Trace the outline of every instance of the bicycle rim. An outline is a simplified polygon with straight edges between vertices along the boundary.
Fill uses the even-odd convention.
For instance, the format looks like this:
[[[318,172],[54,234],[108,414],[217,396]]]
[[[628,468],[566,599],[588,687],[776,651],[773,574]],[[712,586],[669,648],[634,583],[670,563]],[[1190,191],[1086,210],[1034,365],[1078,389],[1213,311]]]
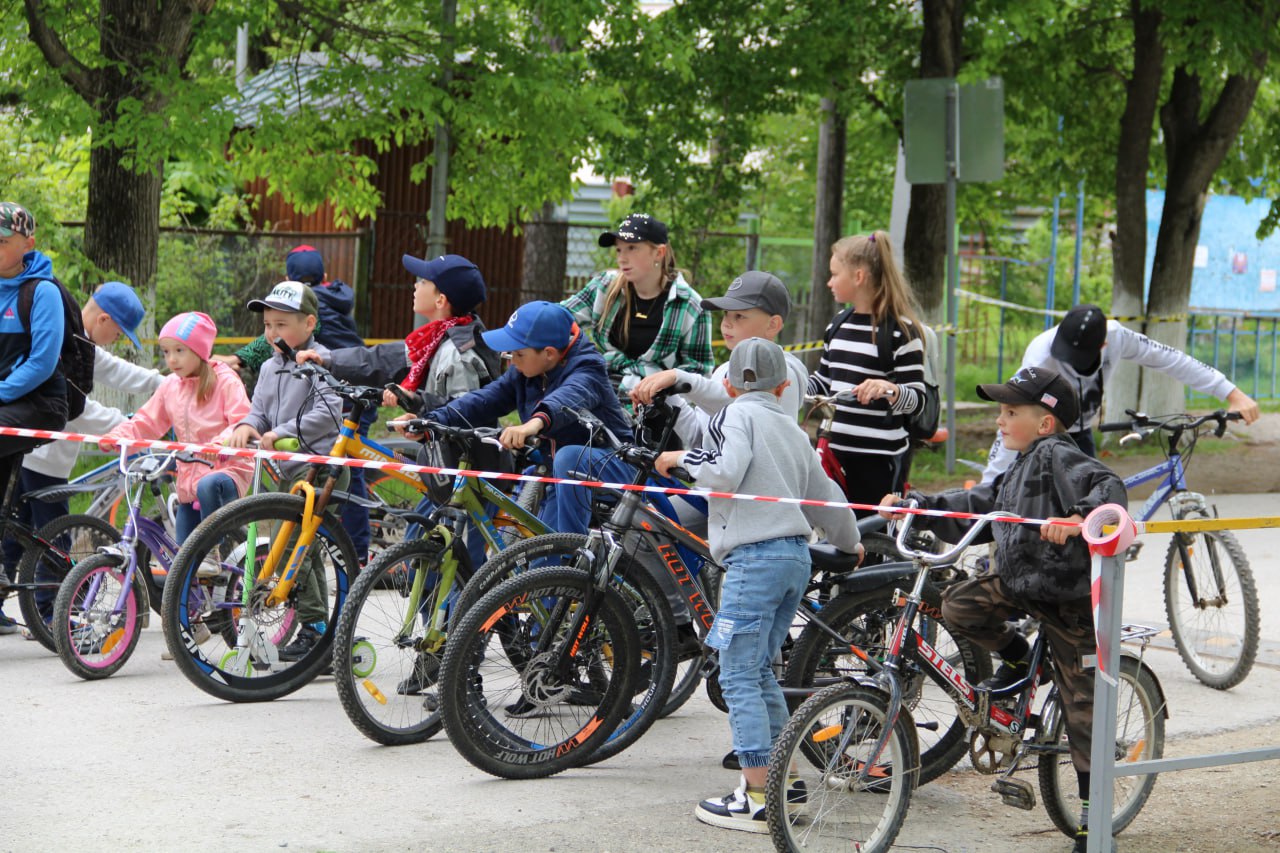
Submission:
[[[136,587],[131,586],[122,606],[116,607],[125,586],[120,557],[97,555],[77,564],[64,582],[54,606],[54,632],[60,657],[71,672],[84,679],[96,679],[110,676],[126,662],[136,647],[141,631],[141,596]]]

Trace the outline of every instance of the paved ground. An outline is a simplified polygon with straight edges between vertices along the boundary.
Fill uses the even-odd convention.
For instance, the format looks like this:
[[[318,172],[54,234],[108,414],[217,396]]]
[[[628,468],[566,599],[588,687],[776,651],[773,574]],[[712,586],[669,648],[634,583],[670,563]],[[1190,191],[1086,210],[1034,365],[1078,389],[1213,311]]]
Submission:
[[[0,852],[66,849],[173,850],[196,848],[244,851],[546,850],[550,851],[769,850],[768,840],[704,827],[690,813],[698,798],[730,790],[736,776],[718,767],[728,741],[726,719],[699,695],[685,710],[660,724],[631,751],[605,765],[531,783],[489,779],[460,758],[442,735],[421,747],[382,748],[362,738],[342,714],[330,680],[323,678],[291,697],[266,705],[233,705],[212,700],[158,658],[164,641],[157,627],[150,628],[128,666],[114,678],[97,683],[80,682],[40,647],[15,636],[0,638],[0,694],[9,724],[3,769],[6,797],[0,811]],[[1263,589],[1265,656],[1246,683],[1226,694],[1212,691],[1193,681],[1174,652],[1154,649],[1147,656],[1163,683],[1170,705],[1167,754],[1195,754],[1208,733],[1229,732],[1230,749],[1280,742],[1280,727],[1256,728],[1280,719],[1280,618],[1279,531],[1249,531],[1239,534]],[[1053,832],[1043,811],[1019,812],[1002,807],[981,778],[966,770],[917,791],[899,846],[951,851],[1066,851],[1065,839]],[[1210,839],[1209,849],[1280,850],[1232,806],[1232,785],[1248,778],[1255,800],[1275,772],[1275,764],[1254,766],[1251,774],[1199,770],[1188,788],[1160,780],[1151,802],[1122,842],[1122,851],[1184,849],[1159,839],[1165,822],[1204,811],[1197,833]],[[1160,570],[1165,544],[1154,540],[1128,572],[1126,617],[1162,623]],[[1280,511],[1280,495],[1220,497],[1222,516]],[[1272,793],[1262,820],[1275,827]]]

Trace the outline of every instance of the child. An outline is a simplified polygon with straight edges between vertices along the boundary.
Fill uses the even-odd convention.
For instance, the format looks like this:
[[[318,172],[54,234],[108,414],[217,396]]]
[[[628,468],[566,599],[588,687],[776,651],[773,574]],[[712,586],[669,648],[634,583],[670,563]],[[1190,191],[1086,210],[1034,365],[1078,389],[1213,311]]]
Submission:
[[[112,354],[107,350],[122,334],[139,347],[135,331],[145,313],[144,306],[132,288],[123,283],[112,281],[99,286],[82,308],[82,319],[87,336],[95,343],[94,388],[108,387],[134,394],[152,394],[165,377],[157,370],[141,366]],[[22,495],[39,488],[66,484],[76,462],[81,443],[66,441],[55,441],[37,448],[23,458],[17,493]],[[106,406],[91,398],[86,400],[84,412],[65,426],[68,432],[100,434],[124,420],[126,416],[117,409]],[[18,507],[19,519],[36,531],[54,519],[70,514],[69,498],[58,500],[34,500],[21,502]],[[4,542],[4,561],[7,566],[15,565],[22,554],[16,539],[6,538]],[[49,619],[56,589],[36,591],[37,605]],[[42,563],[37,566],[37,581],[48,581]],[[24,636],[34,640],[33,635],[24,628]]]
[[[162,381],[153,396],[130,418],[107,431],[98,444],[103,451],[114,452],[122,439],[159,439],[172,428],[179,442],[212,443],[220,441],[249,410],[249,402],[239,377],[227,365],[209,359],[217,330],[210,317],[197,311],[177,315],[165,324],[159,335],[160,347],[171,374]],[[253,468],[247,460],[219,457],[212,468],[199,463],[178,463],[177,485],[176,541],[181,545],[200,521],[247,491]],[[213,565],[199,567],[203,576],[218,573]]]
[[[720,683],[729,711],[733,743],[742,771],[741,786],[726,796],[701,801],[694,811],[697,819],[715,826],[760,833],[768,832],[764,808],[764,788],[770,751],[790,715],[771,663],[781,648],[810,577],[809,537],[812,523],[822,525],[830,542],[841,550],[862,554],[853,513],[844,509],[713,499],[711,503],[710,545],[713,556],[725,566],[719,613],[705,642],[720,652]],[[707,446],[700,450],[664,452],[657,467],[664,474],[682,464],[700,487],[726,492],[841,501],[839,488],[825,475],[805,433],[778,402],[788,383],[788,368],[782,349],[772,342],[753,337],[737,344],[731,353],[725,387],[733,402],[710,420]]]
[[[1002,662],[996,674],[979,686],[995,692],[1007,688],[1027,674],[1029,643],[1006,621],[1014,612],[1026,612],[1038,619],[1053,654],[1055,682],[1062,696],[1070,752],[1077,774],[1084,811],[1073,850],[1086,850],[1094,677],[1083,669],[1082,658],[1096,654],[1090,596],[1091,558],[1077,525],[1091,511],[1104,503],[1128,504],[1121,478],[1079,449],[1066,430],[1078,419],[1079,406],[1073,386],[1058,374],[1044,367],[1024,367],[1005,384],[978,385],[978,396],[1001,404],[997,424],[1004,446],[1018,453],[1016,459],[994,482],[930,497],[914,492],[907,494],[925,508],[982,513],[1007,510],[1021,516],[1077,524],[1045,524],[1037,529],[1008,523],[993,523],[983,535],[996,543],[994,571],[951,585],[944,594],[942,613],[952,633],[999,655]],[[916,522],[953,541],[963,534],[966,523],[920,516]],[[900,501],[895,495],[886,495],[880,503],[892,507]],[[902,514],[881,510],[887,518]]]
[[[298,379],[291,371],[292,363],[277,349],[276,354],[262,365],[248,412],[239,419],[226,444],[232,447],[245,447],[255,440],[264,449],[273,449],[278,438],[297,437],[303,452],[329,454],[341,426],[342,400],[332,388]],[[313,337],[318,311],[317,298],[312,288],[299,282],[285,281],[276,285],[265,299],[251,300],[246,307],[262,314],[266,338],[275,349],[276,341],[282,341],[294,350],[311,349],[326,357],[329,350],[316,344]],[[293,661],[303,658],[326,632],[328,617],[328,590],[324,574],[309,557],[298,579],[297,617],[303,623],[294,642],[279,649],[280,660]],[[337,488],[342,489],[350,481],[347,467]],[[299,466],[286,466],[287,471],[299,472]]]

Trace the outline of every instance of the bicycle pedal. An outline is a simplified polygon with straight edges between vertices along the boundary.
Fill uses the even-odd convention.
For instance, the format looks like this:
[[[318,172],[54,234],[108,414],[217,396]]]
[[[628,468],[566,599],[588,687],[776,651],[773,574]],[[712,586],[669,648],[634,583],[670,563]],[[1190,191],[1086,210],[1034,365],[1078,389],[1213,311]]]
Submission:
[[[1129,546],[1125,553],[1125,562],[1134,562],[1138,557],[1145,543],[1140,539]]]
[[[1036,800],[1034,790],[1031,784],[1024,780],[1002,777],[994,781],[991,786],[991,790],[999,794],[1004,804],[1026,810],[1034,810],[1036,806]]]

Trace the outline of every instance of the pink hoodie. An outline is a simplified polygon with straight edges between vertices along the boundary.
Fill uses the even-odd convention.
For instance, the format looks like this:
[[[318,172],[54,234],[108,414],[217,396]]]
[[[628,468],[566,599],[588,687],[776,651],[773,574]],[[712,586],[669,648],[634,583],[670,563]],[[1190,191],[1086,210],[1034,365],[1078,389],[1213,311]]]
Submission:
[[[198,403],[196,395],[198,377],[183,378],[172,374],[166,377],[153,395],[132,417],[110,430],[104,437],[159,439],[172,427],[179,442],[218,443],[229,435],[232,427],[247,416],[251,406],[242,382],[230,367],[220,362],[209,362],[215,373],[214,391],[205,403]],[[213,469],[196,463],[179,464],[177,470],[177,493],[180,503],[189,504],[195,503],[197,482],[204,476],[214,471],[228,474],[235,482],[240,494],[244,495],[252,477],[253,466],[250,461],[231,457],[219,457]]]

